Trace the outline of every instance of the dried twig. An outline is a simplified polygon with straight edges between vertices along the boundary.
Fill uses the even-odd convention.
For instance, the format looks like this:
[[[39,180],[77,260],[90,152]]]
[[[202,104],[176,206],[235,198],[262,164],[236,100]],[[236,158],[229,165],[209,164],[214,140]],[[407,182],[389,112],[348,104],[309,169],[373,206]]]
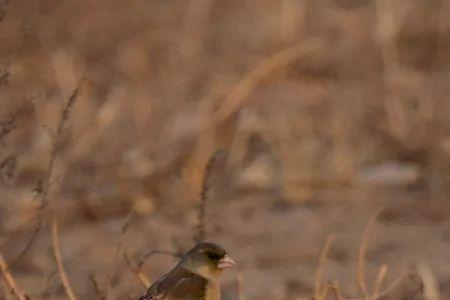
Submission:
[[[51,178],[53,174],[54,164],[58,153],[60,149],[60,144],[65,124],[69,117],[70,111],[74,104],[77,98],[79,91],[79,86],[77,86],[72,93],[62,111],[60,119],[58,125],[55,138],[54,139],[51,151],[50,156],[48,167],[42,191],[42,203],[45,207],[48,203],[48,195],[51,183]]]
[[[338,283],[335,281],[330,284],[330,288],[333,293],[335,300],[345,300],[345,299],[342,295],[340,291],[340,289]]]
[[[323,43],[316,40],[313,41],[301,42],[293,46],[275,53],[266,58],[255,68],[250,72],[237,84],[229,95],[221,104],[211,119],[213,125],[219,125],[226,121],[230,117],[238,110],[263,79],[276,70],[287,66],[303,57],[313,54],[323,47]]]
[[[406,274],[404,275],[399,277],[395,280],[383,291],[373,296],[371,300],[377,300],[387,295],[404,280],[407,275]]]
[[[60,276],[65,292],[67,296],[70,300],[78,300],[78,298],[76,297],[72,287],[63,264],[61,256],[59,240],[58,231],[58,224],[55,215],[52,222],[52,244],[53,252],[57,266],[58,272]]]
[[[382,265],[379,269],[372,294],[370,296],[365,279],[365,258],[368,239],[377,216],[385,209],[383,208],[374,213],[370,218],[365,228],[362,240],[359,249],[357,267],[357,276],[358,284],[363,298],[352,298],[347,300],[377,300],[389,294],[398,284],[402,282],[406,275],[400,276],[390,284],[387,288],[382,291],[381,290],[388,269],[386,265]],[[323,270],[331,244],[336,237],[336,235],[330,235],[325,243],[319,258],[319,265],[316,274],[315,283],[314,300],[325,300],[331,290],[335,300],[346,300],[346,299],[341,293],[337,282],[332,282],[325,286],[322,283],[322,278]]]
[[[131,259],[126,251],[123,251],[123,257],[127,265],[130,269],[135,275],[136,277],[140,282],[146,289],[150,286],[151,282],[149,278],[143,273],[141,268]]]
[[[372,295],[373,300],[378,294],[380,294],[381,287],[385,278],[388,269],[387,267],[384,263],[379,269],[375,283],[374,288]]]
[[[17,299],[21,300],[25,300],[29,299],[29,297],[19,289],[10,271],[9,270],[8,266],[1,253],[0,254],[0,270],[5,283],[11,295],[14,295]]]
[[[0,121],[0,140],[2,139],[10,133],[17,128],[16,119],[16,115],[13,115],[11,119],[6,121]],[[0,85],[2,84],[1,82],[2,80],[0,75],[0,77]]]
[[[56,158],[60,148],[59,142],[60,143],[65,123],[68,119],[70,111],[74,104],[77,98],[79,87],[77,87],[69,98],[62,111],[51,153],[47,172],[42,192],[41,204],[44,208],[48,205],[48,196],[50,188],[52,175]],[[54,202],[53,213],[53,218],[51,226],[52,240],[52,247],[58,271],[67,297],[71,300],[77,300],[63,264],[61,256],[58,232],[58,226],[56,214],[58,201],[57,197]]]
[[[102,291],[97,281],[94,276],[95,275],[91,275],[93,274],[89,275],[89,279],[93,286],[95,293],[97,297],[97,299],[102,300],[107,300],[106,293]]]
[[[146,260],[155,255],[159,255],[159,254],[163,255],[167,255],[176,258],[181,257],[181,254],[179,253],[169,251],[159,250],[154,250],[149,252],[148,252],[143,255],[137,264],[137,267],[141,268],[143,267]]]
[[[365,228],[362,240],[359,249],[358,253],[357,272],[357,282],[360,290],[363,295],[364,299],[370,299],[370,295],[367,286],[365,278],[365,259],[368,240],[370,234],[374,223],[377,217],[384,208],[375,212],[370,218]]]
[[[40,294],[40,296],[42,299],[46,299],[48,298],[55,292],[56,286],[54,283],[55,278],[58,276],[58,272],[57,271],[53,271],[47,275],[45,281],[44,285]]]
[[[11,300],[12,296],[9,292],[7,287],[5,281],[0,282],[2,283],[2,288],[1,293],[0,295],[6,300]]]
[[[424,291],[425,299],[428,300],[438,300],[442,299],[440,293],[437,280],[430,267],[426,262],[422,261],[417,265],[417,270],[419,275],[423,282]]]
[[[37,223],[30,238],[24,248],[14,260],[12,264],[12,267],[14,267],[28,252],[32,247],[37,239],[41,230],[43,226],[43,218],[40,216],[41,212],[39,212],[38,219]]]
[[[17,159],[16,155],[13,154],[4,159],[0,164],[0,169],[3,176],[3,180],[5,184],[9,184],[11,183],[15,173],[17,164]]]
[[[315,285],[314,300],[318,300],[325,299],[328,289],[328,287],[323,287],[322,281],[323,277],[323,272],[324,268],[330,248],[336,236],[335,235],[332,235],[328,236],[325,243],[323,247],[319,258],[318,267],[316,272],[315,281]]]
[[[131,224],[133,220],[134,214],[134,206],[125,217],[122,222],[120,234],[117,241],[116,245],[115,258],[119,259],[124,247],[123,248],[125,236],[130,227]],[[107,281],[105,289],[105,296],[107,299],[109,289],[112,287],[116,277],[118,274],[117,266],[111,265],[111,266],[108,272]]]
[[[54,169],[55,161],[59,150],[60,142],[63,132],[65,124],[69,117],[70,111],[74,104],[77,98],[79,91],[79,86],[77,86],[72,93],[62,111],[60,119],[57,128],[56,134],[53,141],[44,181],[40,182],[36,191],[40,197],[40,201],[41,203],[38,214],[38,220],[35,229],[25,247],[14,261],[13,266],[24,257],[33,246],[44,224],[43,217],[44,212],[48,204],[48,196],[49,192]]]

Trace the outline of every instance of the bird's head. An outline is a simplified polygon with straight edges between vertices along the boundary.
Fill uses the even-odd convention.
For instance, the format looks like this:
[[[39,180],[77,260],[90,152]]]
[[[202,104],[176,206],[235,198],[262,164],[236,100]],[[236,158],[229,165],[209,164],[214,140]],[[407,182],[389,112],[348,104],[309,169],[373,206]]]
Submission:
[[[216,279],[222,272],[225,269],[236,265],[236,263],[228,256],[226,251],[220,246],[216,244],[208,242],[201,242],[193,248],[185,255],[180,264],[185,268],[190,271],[208,279]]]

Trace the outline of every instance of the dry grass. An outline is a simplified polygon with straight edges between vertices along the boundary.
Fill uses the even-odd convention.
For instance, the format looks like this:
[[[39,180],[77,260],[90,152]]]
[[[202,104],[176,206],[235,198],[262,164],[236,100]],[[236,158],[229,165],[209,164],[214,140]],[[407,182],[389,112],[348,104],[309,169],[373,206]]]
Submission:
[[[366,251],[372,228],[377,218],[384,209],[380,209],[372,215],[366,225],[359,248],[356,273],[357,282],[360,292],[360,297],[356,298],[359,300],[377,300],[387,296],[393,290],[407,277],[405,276],[400,276],[390,283],[386,288],[382,289],[389,268],[384,264],[380,266],[373,287],[372,293],[369,292],[368,284],[365,277]],[[330,282],[326,284],[323,284],[323,276],[329,252],[333,242],[337,237],[336,235],[332,235],[327,238],[320,255],[315,279],[314,300],[326,300],[330,293],[334,296],[335,300],[355,300],[355,298],[348,298],[343,296],[337,281]],[[438,293],[434,283],[432,283],[430,289],[432,290],[431,294]],[[424,275],[419,271],[420,277],[425,279]],[[440,299],[431,297],[428,296],[426,299]]]
[[[17,285],[15,280],[11,273],[5,260],[2,254],[0,252],[0,269],[5,285],[7,288],[9,293],[14,296],[18,299],[21,300],[25,300],[29,299],[26,295],[26,294],[21,291]]]

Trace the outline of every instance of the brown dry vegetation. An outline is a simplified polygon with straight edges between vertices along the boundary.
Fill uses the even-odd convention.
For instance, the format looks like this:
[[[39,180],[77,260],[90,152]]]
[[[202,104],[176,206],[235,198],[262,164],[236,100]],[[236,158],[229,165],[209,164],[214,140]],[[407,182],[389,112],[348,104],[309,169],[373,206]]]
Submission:
[[[174,265],[171,255],[147,255],[155,250],[181,253],[192,245],[198,221],[197,212],[205,166],[215,149],[225,149],[229,156],[207,177],[209,186],[204,228],[207,238],[223,244],[239,263],[239,270],[227,273],[223,281],[223,299],[307,299],[434,300],[450,298],[450,103],[450,2],[443,0],[303,0],[200,0],[98,1],[0,0],[0,269],[4,283],[0,284],[0,299],[137,299],[146,285]]]

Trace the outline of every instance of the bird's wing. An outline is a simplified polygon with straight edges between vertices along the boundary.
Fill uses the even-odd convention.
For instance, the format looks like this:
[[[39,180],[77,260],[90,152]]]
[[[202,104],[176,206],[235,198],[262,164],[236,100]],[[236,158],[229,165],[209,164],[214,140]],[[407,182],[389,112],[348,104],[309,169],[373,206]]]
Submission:
[[[205,300],[205,294],[208,281],[204,278],[195,274],[188,272],[182,269],[174,269],[173,271],[160,279],[149,288],[146,295],[140,298],[139,300]]]

